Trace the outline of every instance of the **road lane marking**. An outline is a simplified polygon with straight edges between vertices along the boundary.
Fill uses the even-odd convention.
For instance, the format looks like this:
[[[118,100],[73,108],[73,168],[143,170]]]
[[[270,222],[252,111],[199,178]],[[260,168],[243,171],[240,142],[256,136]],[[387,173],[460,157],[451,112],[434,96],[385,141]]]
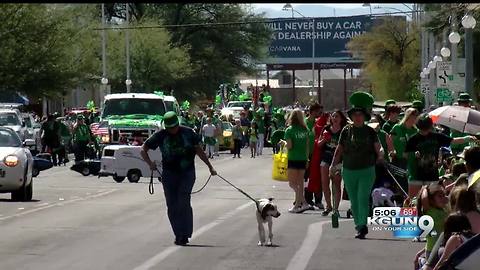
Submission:
[[[22,216],[33,213],[50,208],[57,206],[62,206],[76,202],[81,201],[83,201],[103,196],[107,195],[114,192],[118,190],[119,189],[111,189],[113,190],[108,190],[100,193],[89,196],[68,201],[65,201],[61,203],[49,204],[47,202],[47,205],[24,211],[20,213],[8,216],[6,216],[0,217],[0,221]]]
[[[309,225],[307,233],[301,246],[297,251],[290,261],[286,269],[287,270],[305,270],[313,254],[317,248],[321,238],[323,230],[323,226],[328,223],[331,223],[331,221],[323,221],[315,223]],[[340,222],[352,221],[350,220],[340,220]]]
[[[193,232],[192,236],[192,240],[198,237],[204,233],[210,230],[221,223],[237,214],[239,212],[254,204],[253,202],[249,202],[240,206],[226,214],[218,218],[212,222],[205,225]],[[141,265],[133,269],[136,270],[146,270],[151,268],[157,265],[166,258],[170,255],[182,247],[178,246],[171,246],[146,261]]]
[[[34,207],[42,207],[50,204],[48,203],[41,203],[43,204],[39,204]]]

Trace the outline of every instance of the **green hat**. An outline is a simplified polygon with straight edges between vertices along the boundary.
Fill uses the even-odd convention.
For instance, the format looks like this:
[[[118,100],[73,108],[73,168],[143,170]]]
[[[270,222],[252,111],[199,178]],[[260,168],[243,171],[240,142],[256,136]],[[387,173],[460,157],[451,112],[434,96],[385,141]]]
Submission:
[[[372,107],[374,102],[374,99],[372,95],[366,92],[358,91],[357,91],[350,96],[349,100],[352,107],[351,109],[347,111],[348,116],[352,119],[351,115],[355,112],[360,112],[364,113],[365,117],[365,118],[368,122],[371,118],[369,111]]]
[[[84,120],[85,119],[84,115],[80,114],[77,116],[78,121],[79,120]]]
[[[165,128],[171,128],[175,127],[179,125],[179,120],[175,112],[171,111],[165,113],[163,121],[164,121],[164,124]]]
[[[414,100],[412,103],[412,106],[410,107],[417,109],[421,112],[423,111],[424,107],[424,105],[422,101],[418,100]]]
[[[458,97],[457,102],[471,102],[472,100],[469,94],[467,93],[460,93],[459,95],[459,99]]]
[[[396,103],[396,101],[392,99],[390,99],[385,102],[385,107],[389,106],[390,105],[395,105]]]

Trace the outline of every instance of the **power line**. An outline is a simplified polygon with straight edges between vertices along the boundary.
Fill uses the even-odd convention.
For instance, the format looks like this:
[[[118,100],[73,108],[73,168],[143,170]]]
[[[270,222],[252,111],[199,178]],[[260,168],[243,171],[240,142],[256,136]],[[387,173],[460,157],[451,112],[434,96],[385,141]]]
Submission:
[[[199,27],[206,27],[225,26],[229,26],[251,24],[260,24],[276,22],[294,21],[301,20],[310,20],[316,17],[303,17],[301,18],[266,18],[262,20],[244,21],[229,22],[207,23],[180,24],[162,25],[140,26],[132,26],[126,27],[122,26],[116,27],[93,28],[93,30],[108,30],[131,29],[146,29],[169,28],[176,28]],[[394,12],[380,13],[376,13],[369,15],[344,16],[332,17],[330,18],[340,18],[349,17],[370,16],[375,17],[387,15],[403,14],[407,14],[413,11],[406,11],[404,12]],[[414,10],[414,12],[425,12],[422,10]],[[317,19],[327,18],[329,17],[321,17]]]

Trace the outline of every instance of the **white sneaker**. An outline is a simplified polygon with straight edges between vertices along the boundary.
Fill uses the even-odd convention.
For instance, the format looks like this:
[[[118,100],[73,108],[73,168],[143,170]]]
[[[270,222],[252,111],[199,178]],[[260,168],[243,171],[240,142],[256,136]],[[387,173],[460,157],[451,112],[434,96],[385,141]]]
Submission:
[[[296,213],[302,213],[308,210],[311,210],[311,205],[310,205],[307,203],[303,204],[302,205],[302,206],[298,208],[298,209]]]
[[[297,213],[300,208],[301,207],[295,206],[294,206],[287,211],[290,213]]]

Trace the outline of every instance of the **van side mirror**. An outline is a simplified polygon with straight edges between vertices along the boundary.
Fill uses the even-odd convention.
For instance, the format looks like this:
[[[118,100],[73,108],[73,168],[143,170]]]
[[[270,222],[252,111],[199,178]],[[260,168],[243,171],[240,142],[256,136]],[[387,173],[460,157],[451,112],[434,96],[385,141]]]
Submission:
[[[36,145],[36,144],[35,140],[31,139],[25,139],[23,143],[23,146],[26,147],[31,147]]]

